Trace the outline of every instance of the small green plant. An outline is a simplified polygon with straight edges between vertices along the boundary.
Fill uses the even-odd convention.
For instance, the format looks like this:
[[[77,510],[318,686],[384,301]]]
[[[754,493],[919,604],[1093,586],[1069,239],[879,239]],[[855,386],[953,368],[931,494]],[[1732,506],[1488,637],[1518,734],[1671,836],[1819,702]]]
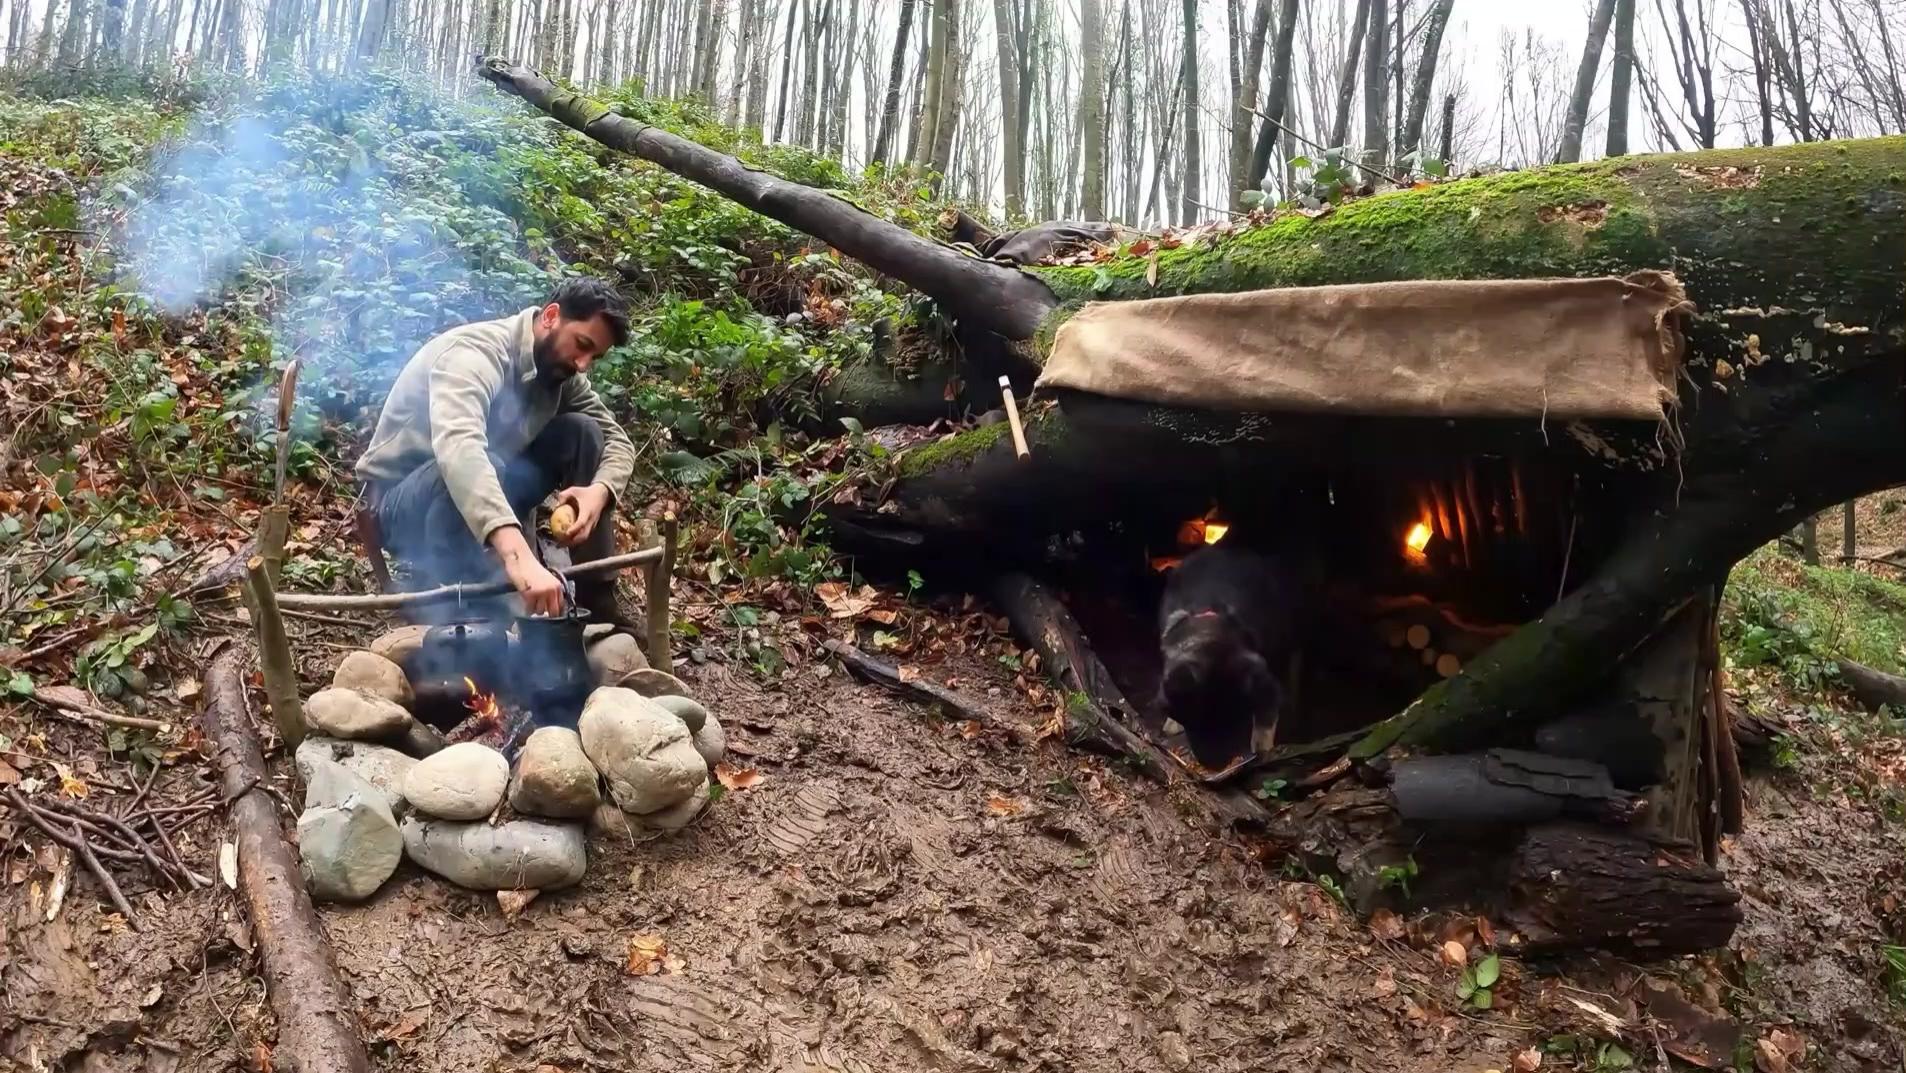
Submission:
[[[917,570],[909,569],[906,574],[907,588],[907,597],[910,602],[915,599],[924,587],[925,583],[923,577]]]
[[[1316,876],[1316,882],[1332,897],[1343,906],[1348,907],[1349,900],[1347,895],[1336,878],[1328,873],[1321,873]]]
[[[1906,1005],[1906,945],[1887,944],[1880,947],[1883,965],[1883,978],[1887,994],[1895,1003]]]
[[[1465,968],[1456,990],[1458,998],[1477,1009],[1484,1010],[1492,1008],[1494,1003],[1493,988],[1500,978],[1500,961],[1498,955],[1490,954],[1472,966]]]
[[[1384,866],[1379,872],[1379,889],[1399,888],[1406,899],[1410,897],[1410,882],[1419,875],[1418,863],[1411,857],[1400,864]]]
[[[1578,1063],[1578,1068],[1588,1073],[1622,1073],[1635,1068],[1634,1059],[1619,1045],[1613,1042],[1580,1037],[1572,1034],[1561,1034],[1550,1037],[1543,1045],[1542,1050],[1547,1054],[1572,1060]],[[1748,1062],[1737,1067],[1744,1070],[1754,1068],[1750,1055]],[[1752,1043],[1750,1038],[1745,1041],[1751,1049]]]
[[[32,678],[27,672],[16,670],[11,672],[5,684],[4,693],[10,697],[22,698],[32,696],[35,691],[35,684]]]
[[[1263,781],[1252,790],[1252,795],[1261,801],[1270,801],[1280,798],[1289,785],[1288,779],[1272,778]]]

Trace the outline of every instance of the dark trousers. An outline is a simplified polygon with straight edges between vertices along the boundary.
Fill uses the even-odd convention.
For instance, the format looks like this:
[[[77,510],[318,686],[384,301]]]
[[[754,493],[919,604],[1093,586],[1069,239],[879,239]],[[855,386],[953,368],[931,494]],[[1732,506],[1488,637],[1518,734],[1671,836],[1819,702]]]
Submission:
[[[433,459],[398,480],[381,483],[376,491],[376,513],[385,546],[411,570],[411,589],[505,579],[500,562],[477,540],[448,491],[437,463]],[[555,417],[519,456],[490,455],[503,491],[526,536],[535,547],[533,511],[555,490],[589,483],[601,463],[604,435],[594,419],[581,413],[563,413]],[[569,550],[573,562],[580,563],[608,556],[613,548],[614,526],[606,510],[587,539]],[[578,603],[594,604],[601,579],[576,579]],[[474,611],[494,614],[494,609],[443,605],[436,618],[455,619]]]

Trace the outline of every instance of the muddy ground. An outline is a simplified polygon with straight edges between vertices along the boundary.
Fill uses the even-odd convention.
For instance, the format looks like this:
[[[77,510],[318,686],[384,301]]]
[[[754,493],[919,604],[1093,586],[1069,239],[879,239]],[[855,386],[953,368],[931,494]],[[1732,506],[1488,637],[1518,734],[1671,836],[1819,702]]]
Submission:
[[[1642,972],[1676,983],[1696,1005],[1740,1017],[1745,1049],[1811,1044],[1792,1070],[1900,1070],[1904,1025],[1880,949],[1906,940],[1906,830],[1874,783],[1897,779],[1898,767],[1862,765],[1856,748],[1828,733],[1802,738],[1803,758],[1753,784],[1750,826],[1723,862],[1745,894],[1747,920],[1728,952],[1642,967],[1589,958],[1562,965],[1506,963],[1494,1010],[1462,1010],[1436,941],[1454,933],[1484,954],[1470,924],[1419,920],[1401,938],[1377,939],[1322,888],[1262,864],[1247,841],[1215,834],[1194,789],[1162,787],[1051,742],[1018,746],[1000,728],[944,721],[877,689],[807,665],[770,690],[745,672],[710,663],[683,673],[727,725],[733,759],[755,765],[760,782],[725,794],[690,830],[642,845],[595,836],[587,879],[506,921],[493,899],[458,890],[407,865],[370,904],[323,911],[379,1069],[431,1073],[726,1069],[807,1070],[1507,1070],[1526,1049],[1567,1033],[1578,1045],[1544,1054],[1541,1069],[1616,1069],[1577,1000],[1629,1017],[1627,991]],[[127,930],[82,870],[53,914],[44,840],[0,824],[5,883],[0,885],[0,1070],[208,1071],[272,1069],[270,1012],[234,896],[222,888],[189,895],[148,889],[140,871],[116,868],[145,930]],[[51,777],[43,758],[67,750],[98,805],[124,795],[66,727],[27,741],[18,710],[0,713],[15,771]],[[998,665],[968,655],[930,671],[992,700],[999,725],[1038,723]],[[209,784],[207,770],[188,752],[164,771],[152,798],[180,802]],[[213,874],[220,827],[210,818],[181,833],[183,852]],[[1642,1026],[1621,1045],[1638,1068],[1667,1068]],[[658,972],[631,975],[631,944],[653,956]],[[281,788],[296,798],[280,758]]]

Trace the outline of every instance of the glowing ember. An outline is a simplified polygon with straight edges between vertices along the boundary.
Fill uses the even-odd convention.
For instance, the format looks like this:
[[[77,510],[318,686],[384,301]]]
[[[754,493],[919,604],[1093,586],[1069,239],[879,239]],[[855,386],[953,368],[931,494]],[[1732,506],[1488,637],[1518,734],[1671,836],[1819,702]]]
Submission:
[[[1427,523],[1419,521],[1413,525],[1404,538],[1406,550],[1414,557],[1422,557],[1433,536],[1433,531]]]
[[[1204,524],[1203,542],[1208,545],[1214,545],[1224,538],[1228,531],[1229,527],[1228,523],[1208,520]]]

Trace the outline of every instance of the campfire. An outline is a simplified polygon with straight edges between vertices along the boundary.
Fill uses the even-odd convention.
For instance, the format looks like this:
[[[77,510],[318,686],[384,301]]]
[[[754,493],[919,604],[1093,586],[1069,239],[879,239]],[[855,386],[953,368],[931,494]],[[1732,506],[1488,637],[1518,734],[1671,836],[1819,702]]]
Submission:
[[[470,694],[464,704],[470,714],[445,734],[447,743],[474,741],[498,750],[508,757],[513,757],[532,724],[531,713],[526,709],[516,708],[508,715],[495,694],[481,690],[469,676],[462,678]]]

